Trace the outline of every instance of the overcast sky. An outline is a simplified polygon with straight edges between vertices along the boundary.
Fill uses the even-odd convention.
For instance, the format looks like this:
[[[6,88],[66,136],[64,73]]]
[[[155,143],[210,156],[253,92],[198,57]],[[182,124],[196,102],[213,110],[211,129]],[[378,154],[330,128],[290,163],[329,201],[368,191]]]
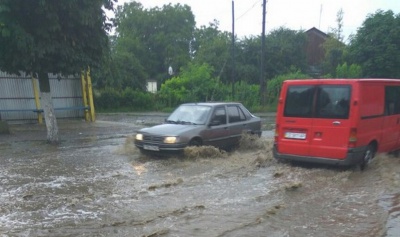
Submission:
[[[358,29],[366,18],[368,14],[375,13],[378,9],[387,10],[391,10],[396,14],[400,14],[400,0],[267,0],[266,31],[267,33],[282,26],[294,30],[307,30],[313,27],[319,28],[322,31],[328,33],[331,28],[337,28],[336,18],[338,11],[342,8],[344,13],[343,18],[343,32],[346,40],[351,33],[355,34]],[[203,25],[207,25],[215,19],[219,21],[220,25],[220,30],[232,32],[232,0],[135,0],[140,3],[146,8],[161,7],[166,4],[185,4],[190,6],[194,15],[198,27]],[[241,37],[255,35],[260,35],[262,31],[262,4],[263,0],[233,0],[235,8],[235,34]],[[130,2],[132,0],[118,0],[119,4],[126,2]]]

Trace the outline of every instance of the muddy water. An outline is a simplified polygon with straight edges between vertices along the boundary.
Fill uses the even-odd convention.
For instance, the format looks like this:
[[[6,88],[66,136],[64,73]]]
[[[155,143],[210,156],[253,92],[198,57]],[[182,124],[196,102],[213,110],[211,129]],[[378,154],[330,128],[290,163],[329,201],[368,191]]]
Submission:
[[[140,155],[132,144],[132,133],[138,126],[128,123],[98,122],[94,124],[72,122],[61,125],[62,143],[57,147],[46,145],[43,127],[12,127],[12,135],[0,135],[0,236],[7,236],[307,236],[378,236],[395,237],[400,233],[400,159],[381,154],[365,172],[321,166],[309,166],[277,163],[272,157],[270,138],[264,137],[257,141],[243,141],[240,149],[229,153],[220,152],[212,148],[188,149],[184,156],[170,157],[149,157]]]

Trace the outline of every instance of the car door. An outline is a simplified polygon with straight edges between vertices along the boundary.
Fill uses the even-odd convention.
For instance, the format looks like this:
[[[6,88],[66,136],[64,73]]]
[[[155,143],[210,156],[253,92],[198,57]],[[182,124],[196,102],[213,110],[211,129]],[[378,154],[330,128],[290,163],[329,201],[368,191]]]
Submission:
[[[229,105],[227,106],[228,116],[228,121],[230,129],[230,134],[229,145],[234,145],[238,143],[240,139],[243,132],[247,133],[250,128],[248,128],[249,122],[244,113],[238,105]]]
[[[214,110],[211,116],[211,118],[207,126],[208,126],[203,136],[205,139],[204,141],[205,145],[211,145],[219,147],[225,147],[228,142],[229,144],[230,134],[230,130],[227,122],[227,118],[226,107],[224,106],[219,106],[214,109]]]

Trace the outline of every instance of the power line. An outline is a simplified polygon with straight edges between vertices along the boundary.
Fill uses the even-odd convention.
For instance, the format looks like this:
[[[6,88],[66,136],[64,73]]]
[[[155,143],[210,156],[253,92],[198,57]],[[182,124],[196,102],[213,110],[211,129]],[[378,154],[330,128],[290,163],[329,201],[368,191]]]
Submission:
[[[241,15],[235,19],[237,21],[238,20],[249,12],[251,11],[249,10],[252,10],[256,5],[256,4],[260,2],[260,0],[256,0],[250,8],[248,9]]]

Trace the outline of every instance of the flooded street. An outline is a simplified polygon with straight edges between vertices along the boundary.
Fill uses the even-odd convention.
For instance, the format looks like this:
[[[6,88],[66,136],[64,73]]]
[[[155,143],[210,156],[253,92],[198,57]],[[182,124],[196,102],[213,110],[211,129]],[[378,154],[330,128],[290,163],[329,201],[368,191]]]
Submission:
[[[0,135],[0,236],[202,236],[256,236],[297,237],[309,236],[334,237],[340,236],[393,237],[400,235],[400,158],[380,154],[365,171],[324,166],[278,163],[272,158],[272,132],[266,131],[259,141],[244,141],[239,149],[229,153],[206,147],[187,150],[184,156],[168,157],[150,157],[141,155],[133,144],[133,134],[136,129],[147,125],[141,118],[99,116],[98,121],[93,123],[78,121],[59,121],[61,144],[57,146],[46,145],[46,130],[44,125],[11,125],[11,135]],[[159,115],[154,115],[155,120],[159,119]]]

